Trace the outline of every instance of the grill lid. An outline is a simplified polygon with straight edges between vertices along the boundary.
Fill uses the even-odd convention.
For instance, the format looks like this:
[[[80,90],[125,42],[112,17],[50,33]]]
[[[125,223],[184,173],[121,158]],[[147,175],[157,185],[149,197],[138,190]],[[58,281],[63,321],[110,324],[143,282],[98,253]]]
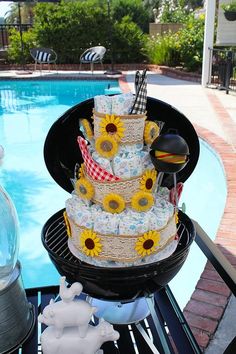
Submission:
[[[92,112],[94,105],[94,99],[90,99],[80,103],[66,111],[51,127],[46,138],[44,146],[44,157],[47,168],[53,178],[62,188],[71,193],[73,189],[71,180],[74,176],[74,168],[76,163],[81,164],[83,161],[77,141],[77,135],[83,136],[79,128],[79,119],[86,118],[92,123]],[[169,104],[154,98],[147,97],[147,118],[148,120],[165,122],[160,134],[167,133],[176,133],[183,137],[187,143],[189,148],[189,160],[185,167],[175,175],[177,182],[182,182],[186,181],[193,171],[197,163],[199,156],[199,142],[198,137],[194,128],[190,121],[180,112]],[[165,174],[161,185],[171,188],[173,187],[173,175]]]

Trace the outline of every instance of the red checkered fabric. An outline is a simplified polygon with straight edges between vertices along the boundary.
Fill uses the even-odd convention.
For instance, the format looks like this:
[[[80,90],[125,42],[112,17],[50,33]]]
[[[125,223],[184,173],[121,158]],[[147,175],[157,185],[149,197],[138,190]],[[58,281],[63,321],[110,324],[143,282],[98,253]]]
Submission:
[[[100,166],[97,162],[94,161],[88,150],[86,140],[79,136],[77,139],[82,155],[85,164],[86,170],[88,174],[92,179],[102,181],[118,181],[121,179],[120,178],[111,174]]]
[[[170,191],[169,197],[169,201],[174,205],[176,206],[177,203],[176,198],[177,196],[178,202],[180,198],[182,193],[183,188],[183,184],[182,182],[178,182],[176,186],[176,191],[174,186]]]

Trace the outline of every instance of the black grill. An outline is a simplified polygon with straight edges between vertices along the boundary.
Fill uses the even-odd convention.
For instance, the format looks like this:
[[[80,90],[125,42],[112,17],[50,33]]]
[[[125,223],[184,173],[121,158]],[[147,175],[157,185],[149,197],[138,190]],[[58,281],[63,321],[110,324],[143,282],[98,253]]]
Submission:
[[[171,256],[166,259],[150,264],[141,265],[133,267],[117,267],[113,268],[109,267],[99,267],[88,264],[77,259],[70,251],[67,244],[68,237],[63,215],[64,208],[52,216],[47,222],[43,228],[42,233],[42,241],[44,246],[47,250],[52,261],[61,275],[66,276],[68,282],[71,283],[78,281],[82,283],[85,292],[91,296],[107,300],[129,301],[141,296],[145,296],[155,291],[159,290],[169,282],[177,273],[183,264],[187,256],[191,244],[195,236],[195,231],[192,223],[185,213],[179,212],[179,218],[180,222],[178,228],[179,243],[177,249]]]

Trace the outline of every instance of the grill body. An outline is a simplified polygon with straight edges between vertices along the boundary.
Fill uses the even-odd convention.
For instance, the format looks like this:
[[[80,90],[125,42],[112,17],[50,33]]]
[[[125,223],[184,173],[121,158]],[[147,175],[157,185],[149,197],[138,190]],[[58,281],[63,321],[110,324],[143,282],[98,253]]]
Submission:
[[[114,301],[131,301],[137,298],[145,296],[159,290],[169,282],[178,272],[182,266],[188,254],[190,246],[195,237],[195,230],[191,220],[187,215],[179,211],[179,218],[180,222],[178,227],[179,243],[175,252],[168,258],[158,262],[141,266],[131,267],[120,267],[114,268],[102,267],[98,267],[82,262],[72,255],[67,244],[68,239],[65,225],[63,217],[63,209],[54,214],[45,224],[42,231],[42,241],[44,246],[47,250],[51,260],[61,275],[66,277],[68,283],[79,282],[83,284],[83,291],[93,297],[100,299]]]

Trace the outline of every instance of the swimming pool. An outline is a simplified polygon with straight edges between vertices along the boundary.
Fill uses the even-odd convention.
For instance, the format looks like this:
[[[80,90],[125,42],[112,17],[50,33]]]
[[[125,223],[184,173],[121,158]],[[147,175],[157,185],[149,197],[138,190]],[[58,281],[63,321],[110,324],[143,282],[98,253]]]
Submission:
[[[25,288],[58,284],[59,276],[41,243],[41,230],[43,225],[51,215],[63,208],[65,201],[70,195],[56,184],[47,171],[43,157],[43,147],[46,135],[53,122],[72,106],[97,94],[103,94],[108,85],[112,87],[118,87],[118,83],[113,81],[71,81],[0,81],[0,102],[1,106],[0,117],[0,143],[5,149],[4,165],[0,170],[0,182],[10,195],[15,204],[18,213],[20,224],[20,251],[19,258],[22,264],[22,274]],[[184,191],[180,203],[185,202],[187,209],[187,214],[199,222],[208,234],[214,239],[224,207],[226,196],[226,188],[224,172],[220,161],[216,154],[205,142],[201,141],[200,159],[196,169],[193,174],[185,184]],[[193,291],[205,263],[205,259],[195,244],[190,248],[190,254],[182,270],[170,284],[181,307],[187,302]],[[184,282],[187,289],[183,291]],[[205,169],[211,164],[211,169]]]

